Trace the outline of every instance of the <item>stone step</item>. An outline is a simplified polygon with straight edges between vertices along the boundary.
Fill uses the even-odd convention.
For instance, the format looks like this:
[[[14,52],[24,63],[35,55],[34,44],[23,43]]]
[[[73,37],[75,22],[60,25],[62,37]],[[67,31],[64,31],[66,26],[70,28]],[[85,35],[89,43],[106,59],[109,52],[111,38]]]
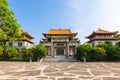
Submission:
[[[67,58],[65,57],[58,57],[52,58],[46,57],[48,58],[44,58],[43,61],[46,62],[50,62],[48,61],[53,62],[76,62],[78,60],[76,58],[72,57]]]

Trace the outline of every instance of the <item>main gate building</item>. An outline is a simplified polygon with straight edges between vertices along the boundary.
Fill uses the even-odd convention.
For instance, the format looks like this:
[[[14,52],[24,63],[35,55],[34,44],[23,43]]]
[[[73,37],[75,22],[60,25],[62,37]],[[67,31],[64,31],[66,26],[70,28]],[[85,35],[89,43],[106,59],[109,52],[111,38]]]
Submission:
[[[47,32],[49,33],[43,33],[44,37],[40,42],[42,44],[47,48],[48,52],[48,56],[52,57],[63,56],[67,57],[71,56],[75,56],[76,54],[76,48],[79,44],[79,42],[78,38],[76,38],[77,33],[70,32],[72,31],[69,29],[51,29]]]

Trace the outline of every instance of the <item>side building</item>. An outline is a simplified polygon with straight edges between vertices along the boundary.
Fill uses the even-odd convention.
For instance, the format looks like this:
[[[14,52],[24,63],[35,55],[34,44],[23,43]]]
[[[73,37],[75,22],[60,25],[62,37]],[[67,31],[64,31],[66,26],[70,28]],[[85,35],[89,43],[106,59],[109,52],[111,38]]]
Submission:
[[[30,41],[35,38],[33,37],[26,32],[24,32],[21,28],[20,33],[22,36],[21,38],[16,38],[14,42],[9,41],[7,38],[6,43],[9,47],[13,47],[17,49],[21,49],[30,48],[34,47],[34,42]]]
[[[99,28],[98,30],[91,32],[93,33],[86,37],[86,38],[90,40],[86,43],[89,43],[93,45],[91,46],[94,46],[99,43],[101,42],[110,41],[113,45],[116,44],[117,40],[117,38],[115,38],[115,34],[119,33],[117,32],[119,31],[114,31],[112,32],[105,30]]]
[[[79,44],[80,43],[78,39],[79,38],[76,38],[77,33],[70,32],[72,31],[69,29],[51,29],[47,32],[49,33],[43,33],[43,36],[46,38],[43,38],[40,42],[40,44],[42,44],[47,48],[48,52],[48,56],[52,57],[63,56],[67,57],[71,56],[75,56],[76,54],[76,48]]]

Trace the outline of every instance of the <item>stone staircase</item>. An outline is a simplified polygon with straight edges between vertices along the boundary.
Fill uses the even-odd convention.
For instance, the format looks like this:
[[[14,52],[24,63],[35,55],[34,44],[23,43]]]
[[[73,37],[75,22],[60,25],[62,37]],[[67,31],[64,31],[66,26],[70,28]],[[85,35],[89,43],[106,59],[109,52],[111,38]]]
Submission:
[[[54,58],[47,57],[43,59],[43,62],[77,62],[77,59],[73,57],[69,57],[67,58],[64,56],[57,56]]]

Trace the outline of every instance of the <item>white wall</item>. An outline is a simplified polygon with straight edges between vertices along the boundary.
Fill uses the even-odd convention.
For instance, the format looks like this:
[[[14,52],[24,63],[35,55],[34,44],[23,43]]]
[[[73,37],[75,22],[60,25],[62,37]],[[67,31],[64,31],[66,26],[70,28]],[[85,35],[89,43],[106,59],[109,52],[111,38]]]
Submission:
[[[15,47],[19,47],[18,44],[20,42],[22,42],[22,46],[20,47],[31,48],[35,45],[33,44],[32,44],[26,41],[16,41],[14,42],[13,43],[14,48]],[[6,43],[9,47],[9,41],[8,41]]]
[[[97,40],[92,42],[91,41],[91,45],[93,42],[95,46],[96,45],[101,42],[105,42],[107,40]],[[111,41],[114,46],[116,43],[116,41],[112,40],[108,40]]]

